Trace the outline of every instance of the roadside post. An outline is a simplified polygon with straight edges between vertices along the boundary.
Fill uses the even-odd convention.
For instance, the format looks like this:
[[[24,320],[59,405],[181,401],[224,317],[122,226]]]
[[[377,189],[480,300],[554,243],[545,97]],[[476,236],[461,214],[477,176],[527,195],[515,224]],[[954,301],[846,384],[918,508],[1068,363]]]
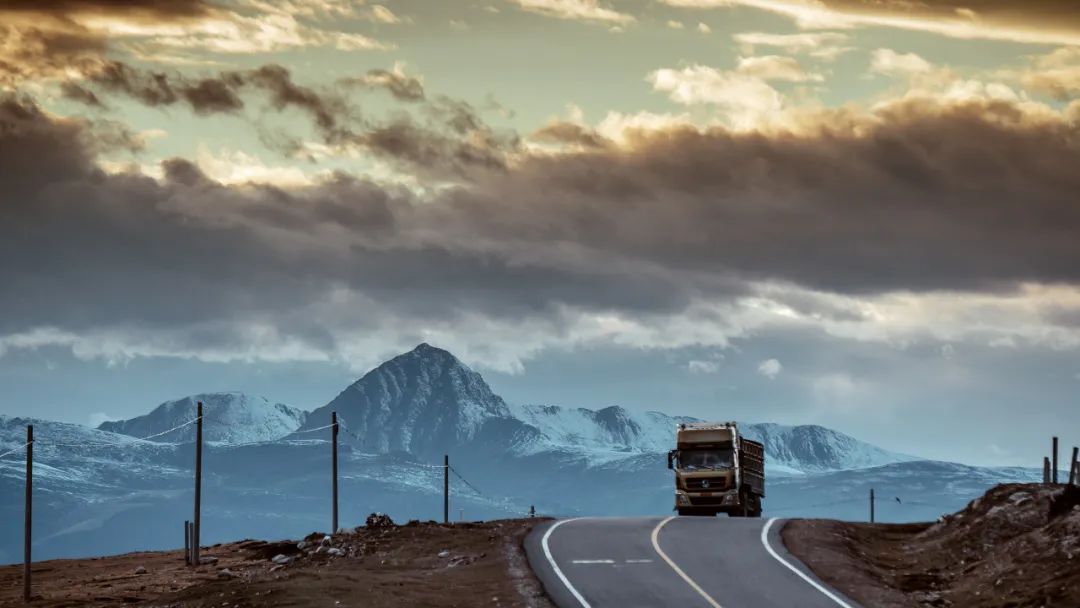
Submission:
[[[1076,446],[1074,446],[1072,452],[1070,469],[1069,478],[1069,485],[1074,485],[1077,481],[1076,479],[1078,462],[1078,452],[1080,449]]]
[[[874,489],[871,487],[869,495],[870,519],[870,523],[875,523],[875,498]]]
[[[191,555],[192,565],[199,566],[201,562],[200,554],[201,490],[202,451],[203,435],[203,404],[200,400],[197,404],[196,438],[195,453],[195,477],[194,500],[194,517],[192,527],[192,538]]]
[[[338,498],[338,427],[336,411],[331,413],[332,447],[332,534],[337,534],[338,529],[339,515],[338,507],[339,503]]]
[[[1052,467],[1051,471],[1052,475],[1052,484],[1058,484],[1058,468],[1059,464],[1058,457],[1058,437],[1054,436],[1052,439]]]
[[[32,527],[32,478],[33,456],[33,425],[27,425],[25,489],[24,534],[24,581],[23,597],[25,602],[31,602],[31,571],[32,551],[31,547]]]
[[[444,455],[444,497],[443,512],[444,517],[443,519],[445,525],[449,523],[449,459],[448,455]]]

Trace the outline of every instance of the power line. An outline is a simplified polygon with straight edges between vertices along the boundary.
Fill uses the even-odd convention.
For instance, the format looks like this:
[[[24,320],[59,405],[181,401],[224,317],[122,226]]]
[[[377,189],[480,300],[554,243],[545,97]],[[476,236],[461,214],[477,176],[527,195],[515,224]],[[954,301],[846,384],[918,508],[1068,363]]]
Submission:
[[[44,441],[38,440],[37,443],[50,447],[86,447],[97,446],[120,447],[130,447],[134,443],[118,443],[99,441],[93,441],[70,443],[57,443],[46,440]],[[132,441],[147,441],[173,432],[190,425],[198,422],[199,416],[169,429],[143,437],[135,437]],[[160,442],[151,442],[163,445],[180,445],[180,443]]]
[[[339,413],[338,418],[338,423],[340,426],[346,433],[360,442],[363,443],[363,439],[349,428],[343,416],[342,417]]]
[[[454,475],[475,493],[480,496],[487,496],[479,490],[468,481],[450,465],[449,469]]]
[[[24,449],[34,443],[33,441],[28,441],[22,445],[3,453],[0,453],[0,458],[16,453]]]
[[[311,433],[327,429],[336,425],[332,423],[327,425],[326,425],[312,429],[294,431],[293,434]]]

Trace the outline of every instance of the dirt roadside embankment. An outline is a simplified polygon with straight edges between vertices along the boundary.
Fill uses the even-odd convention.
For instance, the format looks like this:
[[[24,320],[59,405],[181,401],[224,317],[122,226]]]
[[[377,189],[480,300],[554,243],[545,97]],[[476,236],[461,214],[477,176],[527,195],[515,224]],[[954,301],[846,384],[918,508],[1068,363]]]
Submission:
[[[932,524],[864,524],[822,520],[792,520],[781,531],[786,547],[826,582],[868,607],[885,608],[923,607],[988,608],[1025,607],[1080,608],[1080,488],[1034,484],[1003,484],[994,488],[956,514],[944,516]]]
[[[385,520],[325,539],[324,534],[313,534],[301,541],[244,541],[205,548],[203,556],[213,562],[194,568],[185,567],[182,551],[136,553],[100,558],[45,561],[33,565],[34,599],[30,606],[50,608],[84,606],[224,607],[303,606],[375,607],[404,606],[456,607],[487,606],[551,608],[526,561],[521,541],[541,519],[445,524],[411,522],[400,527]],[[0,607],[22,605],[22,565],[0,567]]]

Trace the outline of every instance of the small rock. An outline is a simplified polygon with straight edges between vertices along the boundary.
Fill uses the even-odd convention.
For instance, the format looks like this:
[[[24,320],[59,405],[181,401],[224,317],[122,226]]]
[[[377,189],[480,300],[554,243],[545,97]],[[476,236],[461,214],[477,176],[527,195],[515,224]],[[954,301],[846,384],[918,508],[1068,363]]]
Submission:
[[[301,541],[297,543],[297,547],[299,550],[303,550],[307,548],[308,546],[308,542],[306,541]]]
[[[343,556],[346,554],[342,549],[330,547],[332,548],[327,549],[326,552],[328,555],[335,556]]]
[[[200,557],[200,564],[214,564],[218,562],[218,558],[213,556],[207,556],[203,557]]]
[[[380,513],[372,513],[366,518],[365,527],[370,528],[390,528],[395,526],[394,522],[388,515]]]
[[[230,579],[235,577],[235,574],[230,571],[230,570],[226,568],[218,572],[218,578],[225,579]]]
[[[450,551],[446,550],[442,550],[444,551],[441,551],[436,555],[440,558],[448,558],[450,555]]]
[[[271,572],[275,572],[285,567],[283,566],[285,565],[276,565],[272,567],[271,567],[269,571]]]
[[[135,574],[141,575],[142,574],[147,574],[147,570],[144,566],[140,566],[135,569]]]
[[[323,537],[320,544],[323,546],[327,546],[331,545],[332,541],[332,537],[328,535]]]
[[[292,558],[288,556],[282,554],[278,554],[273,557],[271,561],[276,564],[280,565],[284,565],[289,564],[292,560]]]

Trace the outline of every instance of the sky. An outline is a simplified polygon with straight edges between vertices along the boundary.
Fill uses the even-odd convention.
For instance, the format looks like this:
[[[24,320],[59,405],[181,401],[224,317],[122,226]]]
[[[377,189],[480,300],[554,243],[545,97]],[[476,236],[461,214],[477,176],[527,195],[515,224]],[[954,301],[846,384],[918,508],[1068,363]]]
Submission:
[[[1080,444],[1080,14],[1072,0],[479,0],[283,0],[10,0],[0,8],[0,413],[87,423],[139,415],[161,402],[197,392],[239,389],[305,408],[320,407],[371,367],[424,341],[451,350],[511,402],[655,410],[704,418],[822,424],[893,450],[968,463],[1040,465],[1051,433]]]

